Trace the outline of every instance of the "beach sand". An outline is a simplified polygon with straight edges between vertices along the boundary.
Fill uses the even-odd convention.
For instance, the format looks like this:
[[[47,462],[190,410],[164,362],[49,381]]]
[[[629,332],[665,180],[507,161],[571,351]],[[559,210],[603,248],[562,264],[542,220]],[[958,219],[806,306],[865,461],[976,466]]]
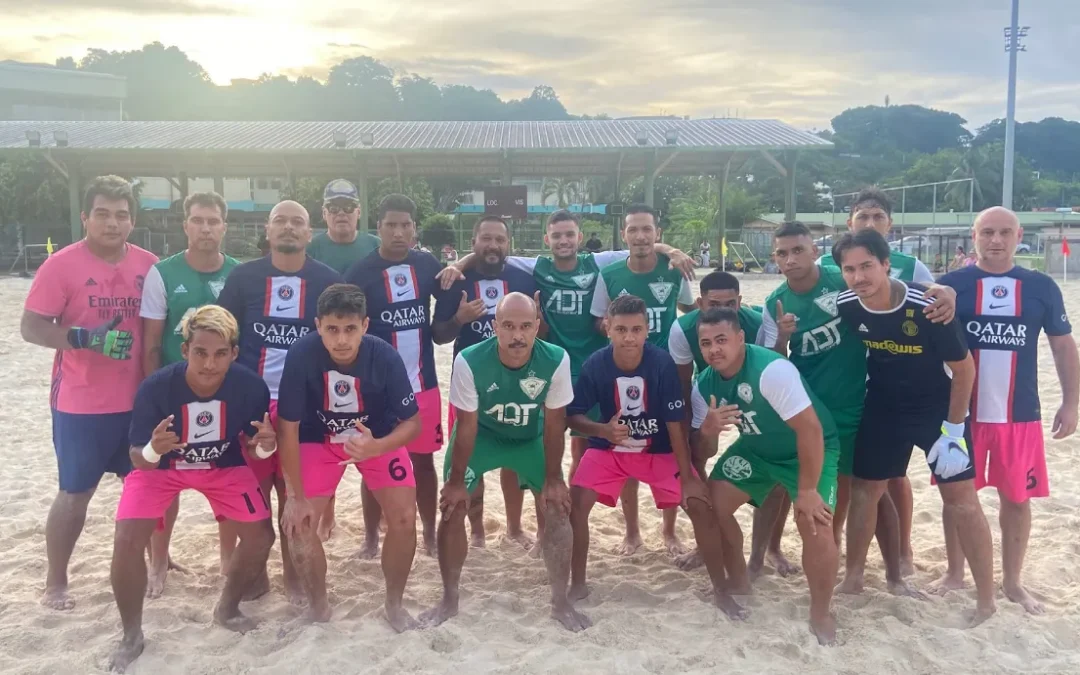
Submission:
[[[269,560],[273,592],[242,608],[262,624],[242,637],[211,624],[211,613],[220,588],[216,528],[206,501],[194,492],[184,495],[173,544],[173,557],[191,573],[170,575],[163,598],[146,602],[143,625],[148,645],[130,673],[544,673],[875,673],[1080,673],[1080,555],[1079,437],[1047,443],[1053,497],[1035,502],[1026,578],[1029,587],[1048,606],[1046,615],[1032,618],[998,592],[999,613],[980,627],[966,631],[965,615],[975,606],[970,574],[966,590],[923,602],[888,595],[876,544],[870,551],[866,593],[859,597],[839,596],[833,604],[839,627],[839,646],[821,648],[807,629],[808,593],[804,577],[763,576],[745,602],[753,614],[745,623],[731,623],[703,599],[708,583],[704,571],[680,572],[662,549],[659,518],[646,488],[640,491],[644,549],[626,559],[612,553],[622,539],[622,512],[598,505],[592,514],[591,596],[578,605],[595,623],[581,634],[570,634],[547,616],[549,592],[543,563],[503,536],[502,499],[496,474],[489,475],[487,495],[487,549],[471,550],[463,572],[461,614],[439,628],[396,635],[385,622],[382,610],[383,583],[379,563],[352,559],[362,535],[358,474],[349,472],[339,491],[336,532],[327,546],[332,622],[320,625],[297,625],[298,612],[282,595],[280,552],[276,545]],[[73,612],[55,612],[38,605],[45,574],[45,519],[57,485],[48,403],[51,351],[22,342],[18,326],[29,279],[0,279],[0,356],[5,367],[0,395],[0,547],[0,673],[89,673],[101,671],[121,631],[109,581],[115,508],[122,484],[113,476],[101,481],[70,568],[71,590],[78,603]],[[915,490],[914,545],[917,586],[929,585],[944,570],[945,555],[940,525],[941,502],[920,452],[914,453],[910,473]],[[440,599],[441,585],[437,562],[418,553],[406,593],[406,605],[415,615]],[[1039,347],[1044,423],[1048,426],[1061,399],[1056,374],[1044,337]],[[780,278],[753,276],[744,280],[744,300],[760,304]],[[1000,557],[997,494],[984,490],[982,498]],[[445,403],[452,354],[449,347],[438,347],[439,374]],[[802,549],[794,526],[789,522],[782,549],[796,562]],[[1066,302],[1075,314],[1080,307],[1080,282],[1066,287]],[[680,514],[679,531],[685,543],[693,542],[689,520]],[[750,508],[737,513],[749,546]],[[534,508],[528,497],[524,522],[534,529]]]

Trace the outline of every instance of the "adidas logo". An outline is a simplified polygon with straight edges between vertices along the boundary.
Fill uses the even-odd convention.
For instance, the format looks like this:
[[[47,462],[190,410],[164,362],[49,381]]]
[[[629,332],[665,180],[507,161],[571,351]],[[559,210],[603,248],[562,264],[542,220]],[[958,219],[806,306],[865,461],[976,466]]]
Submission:
[[[181,293],[187,293],[187,291],[186,287],[182,284],[180,284],[174,289],[174,293],[178,294]]]
[[[865,324],[860,324],[858,328],[860,332],[868,333],[869,331]]]
[[[549,275],[548,274],[545,278],[546,281],[550,283],[554,283],[555,280],[553,276]]]
[[[487,393],[491,393],[498,390],[499,388],[497,384],[498,383],[492,383],[487,390]]]
[[[85,281],[85,286],[89,287],[90,286],[96,286],[97,284],[93,278],[88,278],[86,282]]]

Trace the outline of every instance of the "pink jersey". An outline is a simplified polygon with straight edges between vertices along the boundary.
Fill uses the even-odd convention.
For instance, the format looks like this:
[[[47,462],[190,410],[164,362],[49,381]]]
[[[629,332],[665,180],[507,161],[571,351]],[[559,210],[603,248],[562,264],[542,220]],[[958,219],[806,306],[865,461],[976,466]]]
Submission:
[[[62,412],[81,414],[100,414],[132,411],[135,394],[143,376],[141,364],[141,328],[139,314],[144,279],[149,270],[159,260],[154,254],[129,243],[125,257],[116,264],[111,264],[92,254],[83,240],[48,257],[36,274],[24,306],[26,310],[46,317],[57,318],[61,325],[93,328],[109,321],[118,314],[124,318],[116,329],[130,331],[134,337],[130,360],[114,360],[87,349],[56,351],[52,375],[51,406]]]

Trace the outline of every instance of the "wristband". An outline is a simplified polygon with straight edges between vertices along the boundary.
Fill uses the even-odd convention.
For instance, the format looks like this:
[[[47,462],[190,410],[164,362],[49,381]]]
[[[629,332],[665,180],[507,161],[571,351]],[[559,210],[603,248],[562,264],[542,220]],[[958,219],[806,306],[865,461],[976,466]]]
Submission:
[[[276,446],[272,449],[268,451],[265,450],[263,446],[260,444],[255,447],[255,454],[258,458],[263,460],[267,459],[271,456],[276,452]]]
[[[957,424],[951,423],[946,420],[942,422],[941,430],[943,434],[953,438],[963,438],[964,436],[965,425],[963,423]]]
[[[142,457],[148,462],[156,464],[159,463],[163,455],[160,455],[155,451],[150,443],[147,443],[142,450]]]
[[[70,327],[67,333],[67,340],[73,349],[84,349],[88,340],[88,335],[89,331],[87,329],[78,327]]]

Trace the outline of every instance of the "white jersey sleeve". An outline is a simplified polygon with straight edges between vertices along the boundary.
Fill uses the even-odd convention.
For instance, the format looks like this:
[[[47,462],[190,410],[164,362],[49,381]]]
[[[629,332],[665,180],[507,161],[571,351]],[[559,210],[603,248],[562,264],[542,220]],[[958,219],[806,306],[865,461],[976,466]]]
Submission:
[[[795,366],[789,361],[785,359],[776,359],[767,365],[762,371],[759,382],[759,390],[783,421],[790,419],[812,405],[809,396],[804,387],[799,373]]]
[[[692,288],[689,282],[685,277],[681,277],[681,282],[677,302],[686,305],[690,305],[694,304],[694,300]]]
[[[765,346],[764,343],[765,337],[764,324],[762,324],[758,329],[754,337],[754,344],[761,346]]]
[[[506,261],[508,265],[522,270],[530,274],[534,274],[537,261],[537,257],[531,257],[509,256]]]
[[[590,313],[595,317],[605,317],[610,301],[606,284],[602,274],[598,274],[596,280],[595,288],[591,306]]]
[[[460,410],[467,412],[475,412],[478,408],[478,396],[475,386],[474,375],[467,361],[459,354],[454,360],[449,397],[449,403]]]
[[[593,253],[594,260],[600,269],[611,264],[625,260],[629,257],[629,250],[621,250],[617,251],[606,251]]]
[[[927,266],[920,260],[916,259],[913,274],[913,281],[919,283],[935,283],[935,278]]]
[[[778,338],[778,327],[769,310],[767,304],[763,307],[762,314],[763,321],[759,331],[757,344],[764,346],[771,349],[775,348]]]
[[[691,395],[692,418],[691,425],[691,429],[700,429],[708,412],[708,405],[700,392],[698,384],[695,380],[692,388]]]
[[[563,408],[571,403],[574,398],[573,386],[571,376],[569,356],[564,352],[562,360],[555,371],[545,399],[545,407],[551,409]]]
[[[163,279],[156,265],[150,268],[145,277],[139,315],[143,318],[158,320],[165,320],[167,316],[167,302],[166,291]]]
[[[668,341],[668,349],[670,354],[677,365],[687,365],[693,362],[693,355],[687,338],[680,324],[680,320],[676,320],[672,324],[669,334]]]

